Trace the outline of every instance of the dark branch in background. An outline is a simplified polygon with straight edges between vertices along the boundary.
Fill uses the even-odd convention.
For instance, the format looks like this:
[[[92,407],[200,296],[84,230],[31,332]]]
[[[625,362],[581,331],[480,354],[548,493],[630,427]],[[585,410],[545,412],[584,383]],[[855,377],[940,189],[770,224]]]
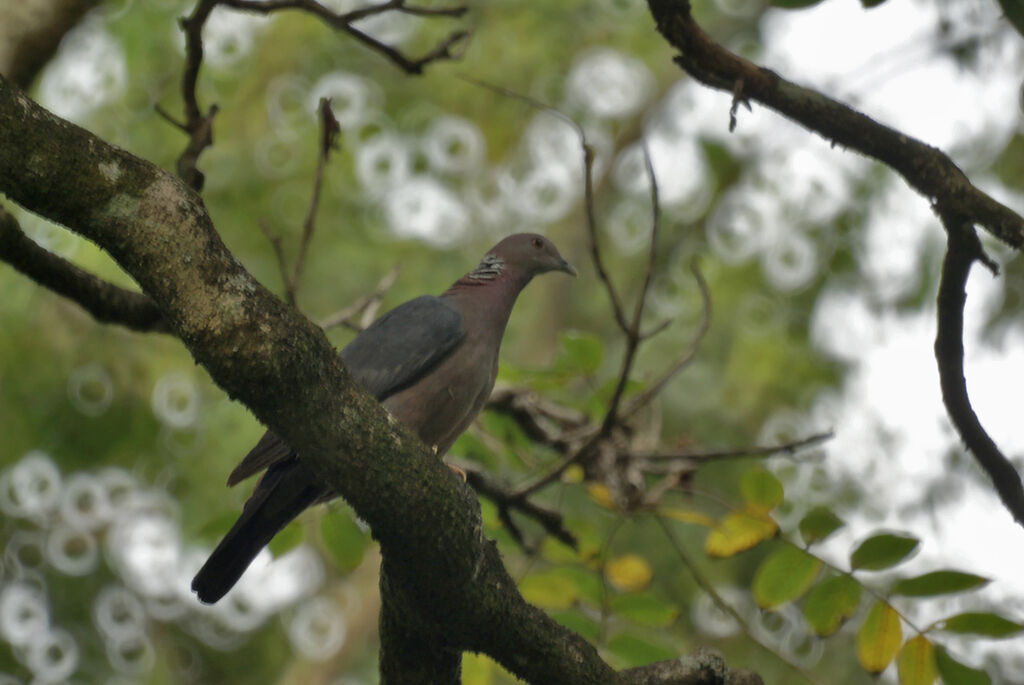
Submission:
[[[139,332],[169,332],[162,313],[153,300],[145,294],[125,289],[105,281],[41,247],[24,234],[15,218],[0,206],[0,259],[40,285],[78,304],[99,322],[117,324]]]
[[[212,11],[219,6],[262,15],[269,15],[277,11],[294,9],[312,14],[336,30],[344,31],[352,37],[382,54],[409,74],[421,74],[425,66],[435,61],[457,58],[462,54],[456,49],[467,41],[469,34],[463,30],[454,32],[424,56],[415,59],[359,30],[353,24],[362,19],[392,11],[420,17],[461,17],[468,9],[463,6],[434,8],[407,6],[404,0],[394,0],[344,13],[336,13],[314,0],[272,0],[265,2],[254,0],[199,0],[190,16],[181,19],[181,28],[185,34],[186,60],[181,86],[181,92],[184,108],[184,121],[178,121],[158,105],[157,113],[189,136],[189,142],[176,163],[177,174],[194,190],[201,191],[204,183],[204,177],[197,167],[199,156],[213,143],[212,127],[217,105],[213,105],[203,114],[196,95],[196,88],[203,55],[202,30]]]
[[[490,500],[497,506],[499,519],[512,537],[526,551],[536,551],[526,541],[520,529],[511,516],[512,512],[516,511],[540,524],[546,532],[573,549],[577,549],[577,538],[565,527],[562,515],[557,511],[540,506],[492,484],[480,471],[471,468],[465,470],[467,481],[476,492]]]
[[[943,400],[948,413],[964,442],[990,478],[1004,504],[1019,524],[1024,525],[1024,490],[1020,475],[983,428],[969,401],[963,366],[964,351],[963,340],[963,313],[966,300],[965,286],[973,261],[987,261],[973,226],[962,217],[943,216],[948,241],[937,298],[937,331],[935,345],[935,353],[938,363]]]
[[[341,129],[332,112],[329,100],[321,97],[318,108],[320,124],[320,132],[317,163],[310,202],[303,225],[303,230],[294,264],[290,275],[286,277],[284,285],[288,301],[294,306],[296,302],[296,295],[308,247],[313,234],[323,179],[323,172],[331,152],[336,146],[336,139]],[[281,254],[278,242],[276,247],[279,258]]]
[[[688,73],[703,84],[732,93],[735,98],[760,102],[825,138],[833,144],[854,150],[882,162],[902,175],[909,185],[932,202],[940,211],[950,211],[984,228],[1017,250],[1024,248],[1024,219],[973,185],[947,155],[940,150],[874,120],[842,103],[811,89],[802,87],[723,48],[708,37],[691,16],[690,5],[686,0],[647,0],[659,30],[669,43],[680,51],[675,61]]]
[[[972,262],[977,259],[994,266],[982,253],[973,226],[980,226],[1018,251],[1024,248],[1024,218],[974,186],[944,152],[882,124],[821,93],[795,84],[732,53],[710,39],[694,21],[687,0],[647,0],[660,32],[680,53],[674,60],[691,76],[709,86],[733,93],[733,119],[737,102],[758,101],[836,144],[853,150],[884,163],[900,174],[912,188],[928,199],[946,227],[949,243],[939,294],[939,330],[935,346],[944,400],[951,418],[966,445],[993,480],[999,495],[1018,523],[1024,526],[1024,489],[1020,475],[985,433],[970,405],[963,376],[962,318],[965,299],[963,287]]]
[[[407,6],[404,0],[395,0],[354,10],[346,13],[337,13],[313,0],[273,0],[266,2],[255,0],[219,0],[219,4],[241,10],[265,15],[279,10],[298,9],[315,15],[335,30],[343,31],[360,42],[383,55],[408,74],[420,74],[425,66],[435,61],[458,58],[462,54],[455,49],[468,41],[469,33],[463,29],[453,32],[428,53],[418,58],[407,57],[397,49],[378,40],[352,25],[362,19],[392,11],[420,17],[440,17],[457,18],[466,13],[468,7],[456,6],[435,8]]]
[[[391,269],[378,283],[375,290],[369,295],[360,298],[350,305],[338,311],[321,321],[319,325],[326,330],[338,326],[343,326],[357,332],[362,330],[375,319],[383,297],[396,281],[399,270],[397,266]]]
[[[623,327],[624,321],[618,317],[619,326],[626,337],[626,345],[620,373],[601,425],[601,432],[605,435],[609,434],[618,418],[618,409],[631,372],[637,349],[642,339],[640,329],[648,292],[654,274],[658,249],[658,237],[660,221],[660,206],[657,181],[648,148],[645,141],[642,147],[644,154],[645,166],[650,185],[652,216],[648,262],[640,293],[637,299],[631,323]],[[595,256],[595,264],[599,263],[596,231],[588,219],[588,232],[590,236],[592,252]],[[615,290],[609,278],[605,283],[610,293]],[[592,175],[588,166],[587,175]]]

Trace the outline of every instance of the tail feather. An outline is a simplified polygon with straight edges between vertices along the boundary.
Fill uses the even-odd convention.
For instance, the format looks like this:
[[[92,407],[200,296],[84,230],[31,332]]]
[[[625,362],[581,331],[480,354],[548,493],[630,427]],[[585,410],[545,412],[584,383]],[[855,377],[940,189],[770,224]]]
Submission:
[[[202,603],[213,604],[223,597],[235,584],[259,552],[283,527],[324,494],[322,488],[303,465],[295,459],[273,465],[263,476],[246,504],[240,517],[214,550],[192,581],[191,587]]]

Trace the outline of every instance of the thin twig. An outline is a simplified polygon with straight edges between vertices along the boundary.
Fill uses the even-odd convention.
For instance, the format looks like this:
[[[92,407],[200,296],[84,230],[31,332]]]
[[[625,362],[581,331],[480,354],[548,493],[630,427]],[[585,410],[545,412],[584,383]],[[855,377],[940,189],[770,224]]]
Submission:
[[[354,23],[369,17],[391,11],[422,17],[461,17],[467,10],[467,6],[457,6],[434,8],[406,6],[404,2],[393,1],[358,9],[345,13],[336,13],[315,0],[273,0],[266,2],[251,0],[218,0],[220,4],[240,10],[265,15],[278,11],[294,9],[311,13],[336,30],[342,31],[385,56],[405,72],[411,74],[420,74],[429,63],[445,59],[456,59],[462,55],[455,46],[464,45],[469,36],[468,30],[455,31],[443,40],[432,50],[420,58],[409,58],[398,50],[355,27]]]
[[[618,419],[618,409],[632,369],[638,347],[643,339],[640,330],[643,313],[656,264],[660,218],[660,207],[657,181],[646,140],[642,145],[646,169],[651,187],[651,205],[652,209],[650,242],[648,261],[640,292],[637,299],[631,323],[623,331],[626,337],[626,346],[619,375],[602,422],[601,431],[604,435],[609,434]]]
[[[674,377],[693,360],[701,342],[709,329],[711,318],[711,299],[707,284],[699,268],[696,257],[691,261],[690,268],[699,289],[702,301],[702,314],[697,330],[684,352],[679,356],[674,364],[668,368],[658,380],[651,384],[636,396],[632,400],[621,415],[622,420],[628,420],[657,396]]]
[[[751,457],[768,456],[780,453],[792,453],[798,450],[832,439],[835,434],[831,431],[827,431],[777,445],[765,446],[754,446],[721,450],[714,450],[690,452],[650,453],[635,453],[634,457],[647,461],[686,460],[699,462]]]
[[[268,223],[265,219],[261,218],[257,222],[261,230],[267,238],[270,243],[275,254],[276,261],[285,291],[285,295],[290,304],[295,305],[294,295],[289,286],[289,276],[286,262],[283,250],[281,236],[273,232]]]
[[[579,546],[576,537],[566,528],[561,513],[541,506],[524,498],[520,498],[488,480],[483,474],[475,469],[464,469],[468,484],[479,494],[492,501],[497,506],[499,518],[515,541],[527,552],[535,551],[533,547],[528,546],[521,531],[511,516],[513,510],[539,523],[546,532],[575,550]]]
[[[303,229],[292,271],[286,283],[286,293],[291,304],[295,305],[299,282],[305,263],[306,254],[314,232],[315,220],[320,198],[324,172],[330,153],[336,146],[336,140],[340,131],[340,127],[332,112],[329,99],[321,97],[318,108],[320,131],[317,164],[314,176],[310,202],[303,224]]]
[[[358,332],[366,326],[360,320],[365,313],[372,311],[375,306],[379,304],[383,296],[395,283],[399,270],[398,266],[393,266],[378,283],[374,291],[369,295],[360,298],[348,306],[332,314],[319,322],[320,327],[326,330],[341,325]]]

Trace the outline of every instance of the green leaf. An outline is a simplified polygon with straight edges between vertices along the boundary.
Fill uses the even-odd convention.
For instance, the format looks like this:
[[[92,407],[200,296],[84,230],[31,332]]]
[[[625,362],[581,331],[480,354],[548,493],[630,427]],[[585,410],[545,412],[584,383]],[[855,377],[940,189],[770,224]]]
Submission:
[[[863,669],[874,674],[881,673],[892,661],[900,646],[902,636],[899,616],[893,608],[883,601],[877,601],[872,607],[858,631],[856,641],[857,658]]]
[[[783,487],[777,478],[768,470],[760,466],[756,466],[746,471],[741,477],[740,488],[743,499],[750,509],[763,512],[768,512],[782,502],[784,497]]]
[[[275,558],[280,556],[298,546],[302,541],[304,537],[304,530],[302,525],[298,521],[294,520],[288,524],[272,538],[268,545],[268,549]]]
[[[919,546],[919,540],[913,537],[887,533],[873,536],[863,541],[851,554],[851,565],[853,569],[872,570],[880,570],[892,567],[904,560]]]
[[[835,633],[844,622],[855,614],[859,605],[862,587],[856,580],[846,575],[839,575],[825,579],[810,590],[803,602],[803,611],[809,625],[816,635],[824,637]]]
[[[659,661],[677,658],[678,654],[641,636],[627,633],[616,635],[609,640],[606,647],[609,652],[615,656],[620,668],[628,668],[647,664]]]
[[[918,635],[904,643],[897,659],[897,672],[900,685],[932,685],[937,677],[934,648],[931,642],[923,635]]]
[[[321,538],[329,556],[339,570],[344,571],[349,571],[355,568],[362,560],[371,537],[357,525],[352,515],[344,509],[331,508],[322,516],[320,528]]]
[[[805,593],[817,577],[823,565],[822,561],[797,548],[785,546],[765,558],[755,573],[752,583],[752,593],[757,604],[763,608],[773,608],[796,600]]]
[[[1010,620],[993,613],[983,612],[967,612],[950,617],[941,623],[941,630],[963,634],[974,634],[994,638],[1003,638],[1008,637],[1024,630],[1024,625]]]
[[[953,659],[944,648],[938,647],[935,651],[935,658],[937,670],[942,679],[944,685],[991,685],[991,681],[988,675],[982,670],[971,668]]]
[[[840,518],[828,508],[823,506],[819,506],[810,510],[799,522],[799,531],[802,538],[808,546],[824,540],[845,524]]]
[[[894,584],[891,590],[892,594],[907,596],[922,597],[950,594],[975,589],[983,586],[990,582],[987,578],[968,573],[952,570],[940,570],[914,577],[900,580]]]
[[[613,614],[637,624],[652,627],[663,627],[672,623],[679,615],[678,609],[670,604],[648,593],[629,593],[612,597],[609,606]]]
[[[719,521],[709,533],[705,541],[705,551],[709,556],[721,558],[732,556],[740,552],[751,548],[775,535],[778,529],[777,524],[765,513],[754,511],[737,511],[729,514]]]
[[[861,0],[862,6],[866,9],[870,9],[879,6],[887,0]]]
[[[520,592],[527,601],[544,609],[563,610],[573,606],[579,596],[579,591],[574,581],[555,571],[546,571],[525,576],[519,585]]]

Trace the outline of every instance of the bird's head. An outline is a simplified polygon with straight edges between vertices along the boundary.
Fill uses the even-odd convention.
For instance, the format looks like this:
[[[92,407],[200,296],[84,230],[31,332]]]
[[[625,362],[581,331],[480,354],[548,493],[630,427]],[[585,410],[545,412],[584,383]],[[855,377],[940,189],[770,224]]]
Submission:
[[[492,262],[501,261],[500,269],[506,269],[530,278],[551,271],[561,271],[576,277],[577,272],[561,255],[552,242],[542,235],[531,233],[521,233],[506,237],[490,250],[481,266],[490,258]]]

